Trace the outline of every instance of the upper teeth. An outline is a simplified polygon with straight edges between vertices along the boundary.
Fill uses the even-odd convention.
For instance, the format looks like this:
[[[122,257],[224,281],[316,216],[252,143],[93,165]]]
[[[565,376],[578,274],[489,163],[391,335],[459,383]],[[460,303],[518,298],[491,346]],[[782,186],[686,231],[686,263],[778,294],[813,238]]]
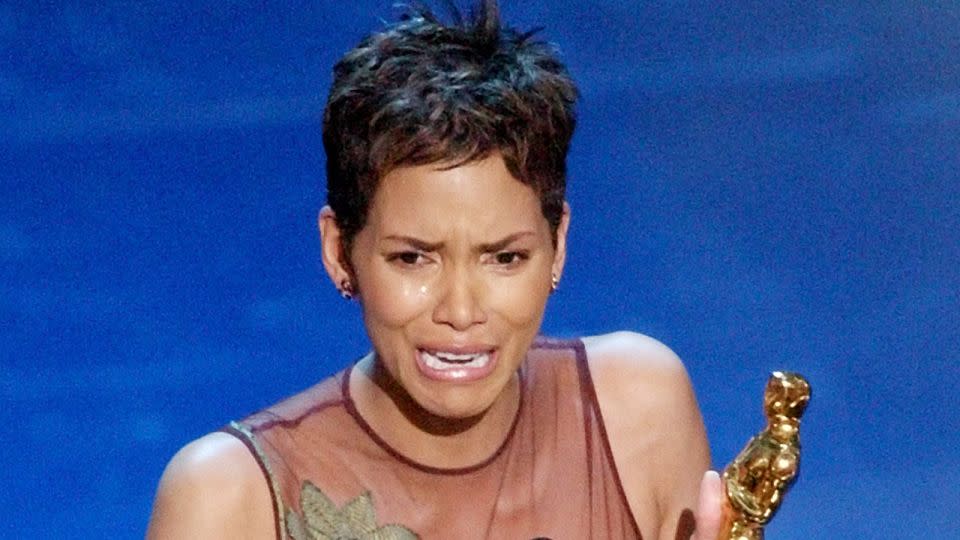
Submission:
[[[468,361],[476,358],[480,354],[461,354],[438,351],[433,353],[431,353],[439,358],[444,360],[453,361]]]
[[[485,366],[489,359],[489,353],[483,353],[462,354],[438,351],[433,352],[423,351],[423,357],[426,364],[431,368],[436,369],[471,368]]]

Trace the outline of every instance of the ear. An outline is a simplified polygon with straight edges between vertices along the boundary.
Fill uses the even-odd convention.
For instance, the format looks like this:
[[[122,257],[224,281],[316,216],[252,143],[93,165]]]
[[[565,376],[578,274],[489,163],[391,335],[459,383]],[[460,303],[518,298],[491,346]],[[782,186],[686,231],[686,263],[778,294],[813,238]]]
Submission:
[[[552,274],[559,279],[562,274],[565,262],[566,250],[566,242],[570,219],[571,210],[569,204],[565,201],[563,205],[563,213],[557,228],[556,237],[556,247],[552,269]]]
[[[337,289],[342,289],[344,282],[349,282],[355,288],[357,284],[352,282],[354,278],[349,262],[348,254],[344,251],[343,234],[337,223],[335,214],[329,206],[324,206],[321,210],[318,217],[318,226],[320,237],[322,262],[329,277]]]

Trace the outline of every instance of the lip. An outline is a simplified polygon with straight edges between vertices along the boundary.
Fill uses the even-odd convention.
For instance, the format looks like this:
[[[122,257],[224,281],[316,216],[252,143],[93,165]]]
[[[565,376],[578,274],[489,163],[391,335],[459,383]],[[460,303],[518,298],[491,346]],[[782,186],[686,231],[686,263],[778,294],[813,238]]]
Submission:
[[[459,383],[470,383],[483,379],[491,374],[496,367],[498,360],[498,350],[490,347],[476,346],[455,346],[446,345],[437,347],[428,346],[416,348],[416,362],[419,372],[426,378],[440,382]],[[424,352],[436,352],[438,351],[459,354],[489,354],[489,359],[485,365],[477,367],[459,367],[447,369],[436,369],[429,366],[423,356]]]
[[[481,343],[447,342],[421,342],[417,347],[418,350],[424,350],[430,352],[447,352],[457,354],[476,354],[493,352],[497,347]]]

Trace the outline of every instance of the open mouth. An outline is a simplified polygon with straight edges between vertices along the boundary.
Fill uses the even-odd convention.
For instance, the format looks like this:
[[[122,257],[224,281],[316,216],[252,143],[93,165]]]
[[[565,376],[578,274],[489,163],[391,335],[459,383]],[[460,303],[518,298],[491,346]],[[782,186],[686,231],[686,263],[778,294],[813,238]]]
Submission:
[[[424,351],[420,352],[427,366],[433,369],[439,369],[478,368],[485,366],[490,360],[490,353],[464,354],[460,354],[436,351]]]
[[[417,360],[418,366],[423,374],[432,379],[448,381],[468,382],[482,378],[491,372],[495,364],[496,356],[496,350],[470,353],[458,353],[445,351],[418,349],[417,354]]]

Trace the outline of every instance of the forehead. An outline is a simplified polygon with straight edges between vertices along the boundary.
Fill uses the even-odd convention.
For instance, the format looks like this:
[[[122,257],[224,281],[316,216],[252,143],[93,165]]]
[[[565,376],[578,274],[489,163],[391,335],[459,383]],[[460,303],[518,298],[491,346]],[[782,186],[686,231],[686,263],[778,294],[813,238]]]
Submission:
[[[536,231],[548,228],[538,197],[533,189],[512,176],[499,153],[485,158],[453,167],[435,164],[397,168],[385,175],[380,182],[369,209],[367,224],[382,230],[402,229],[411,232],[420,231],[437,235],[444,234],[453,229],[469,229],[479,234],[496,234],[504,231],[525,228]]]

